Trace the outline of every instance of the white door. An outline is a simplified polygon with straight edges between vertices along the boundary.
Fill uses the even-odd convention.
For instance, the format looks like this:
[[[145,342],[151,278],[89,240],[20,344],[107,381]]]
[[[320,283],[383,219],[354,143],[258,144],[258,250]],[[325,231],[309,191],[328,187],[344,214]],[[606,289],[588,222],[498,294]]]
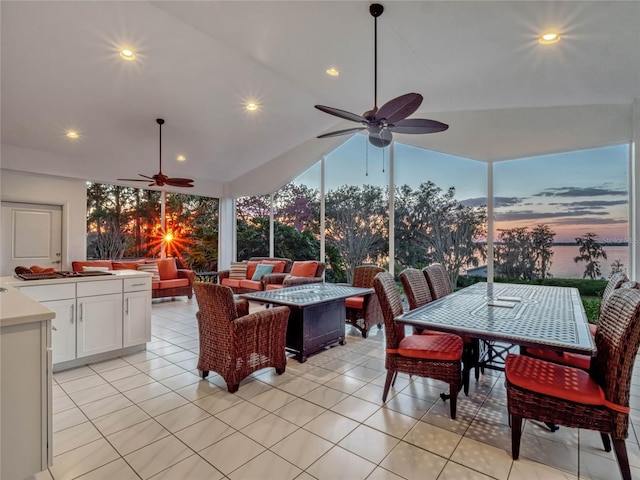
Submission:
[[[61,264],[62,240],[62,206],[7,202],[2,202],[0,225],[2,231],[1,240],[0,276],[8,276],[12,275],[16,266],[22,266],[29,267],[34,265],[59,269]]]

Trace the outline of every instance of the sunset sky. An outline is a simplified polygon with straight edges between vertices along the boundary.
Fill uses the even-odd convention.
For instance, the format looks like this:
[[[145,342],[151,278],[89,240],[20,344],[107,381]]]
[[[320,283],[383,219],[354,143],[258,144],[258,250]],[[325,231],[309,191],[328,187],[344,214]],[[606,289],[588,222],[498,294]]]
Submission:
[[[509,228],[519,226],[531,226],[541,223],[548,224],[556,233],[555,242],[574,242],[575,238],[587,232],[594,232],[599,235],[601,242],[627,242],[628,235],[628,145],[623,145],[589,150],[496,162],[494,168],[495,228]],[[431,181],[445,190],[452,186],[456,188],[456,198],[467,205],[481,205],[486,203],[486,163],[420,149],[395,143],[395,176],[397,185],[408,184],[415,188],[422,182]],[[369,184],[386,185],[388,181],[388,152],[366,146],[366,137],[357,134],[326,157],[326,189],[333,189],[339,186]],[[319,169],[317,165],[293,181],[319,189]],[[365,175],[367,153],[369,176]]]

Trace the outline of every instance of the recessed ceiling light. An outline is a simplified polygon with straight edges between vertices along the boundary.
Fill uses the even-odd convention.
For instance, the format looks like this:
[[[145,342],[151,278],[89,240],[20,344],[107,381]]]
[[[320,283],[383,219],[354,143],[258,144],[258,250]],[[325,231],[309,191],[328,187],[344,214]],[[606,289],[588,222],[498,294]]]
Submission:
[[[135,59],[136,57],[135,52],[129,49],[122,49],[120,52],[120,57],[126,60],[131,61]]]
[[[258,105],[255,103],[249,103],[246,105],[246,109],[250,111],[255,111],[258,109]]]
[[[557,43],[560,39],[561,38],[559,34],[554,32],[550,32],[544,34],[539,37],[538,42],[541,44],[547,45]]]
[[[329,76],[333,76],[335,77],[340,75],[340,73],[337,69],[333,68],[330,68],[326,70],[326,72]]]
[[[182,162],[186,160],[186,157],[183,155],[178,155],[176,158],[176,160]]]
[[[66,136],[71,139],[78,139],[79,137],[79,136],[78,132],[74,131],[67,131]]]

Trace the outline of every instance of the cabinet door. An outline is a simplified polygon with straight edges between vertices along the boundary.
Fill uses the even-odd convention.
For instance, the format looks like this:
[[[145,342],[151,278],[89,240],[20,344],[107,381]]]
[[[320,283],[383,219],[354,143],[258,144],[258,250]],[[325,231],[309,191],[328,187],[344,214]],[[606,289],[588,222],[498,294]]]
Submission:
[[[138,291],[124,294],[124,309],[123,332],[123,347],[142,344],[151,341],[151,291]]]
[[[66,300],[61,300],[42,302],[44,306],[55,312],[56,316],[52,321],[52,338],[53,360],[53,364],[65,361],[76,359],[76,336],[75,313],[76,303],[75,299],[68,299]]]
[[[123,298],[121,293],[107,295],[93,296],[78,298],[77,347],[77,358],[122,348],[122,327],[123,313],[122,302]]]

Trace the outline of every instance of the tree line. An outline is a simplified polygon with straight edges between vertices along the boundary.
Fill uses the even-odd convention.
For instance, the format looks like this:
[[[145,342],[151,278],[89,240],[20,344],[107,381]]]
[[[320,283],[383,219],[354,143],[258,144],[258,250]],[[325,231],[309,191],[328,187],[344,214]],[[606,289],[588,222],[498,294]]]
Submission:
[[[215,270],[218,251],[218,200],[213,198],[171,193],[167,194],[166,217],[167,226],[164,232],[160,229],[160,192],[110,185],[90,183],[87,192],[87,258],[110,258],[158,256],[162,235],[173,232],[175,240],[168,251],[196,270]],[[414,188],[408,185],[397,186],[394,191],[395,268],[398,272],[407,267],[421,268],[436,261],[444,265],[454,286],[460,271],[486,261],[487,207],[467,206],[455,199],[455,187],[444,190],[431,182],[425,182]],[[389,268],[389,194],[387,186],[367,185],[345,185],[325,193],[325,246],[328,281],[351,281],[355,267],[363,263],[374,263]],[[275,193],[273,205],[275,255],[300,260],[320,258],[320,191],[303,185],[289,183]],[[494,248],[494,265],[497,274],[509,278],[527,280],[549,277],[552,263],[554,233],[547,224],[499,230]],[[271,207],[270,195],[238,198],[236,202],[237,259],[268,255]],[[599,278],[602,272],[600,260],[608,258],[596,235],[590,232],[576,239],[579,255],[573,260],[586,263],[583,278]],[[623,269],[619,261],[612,268]]]

